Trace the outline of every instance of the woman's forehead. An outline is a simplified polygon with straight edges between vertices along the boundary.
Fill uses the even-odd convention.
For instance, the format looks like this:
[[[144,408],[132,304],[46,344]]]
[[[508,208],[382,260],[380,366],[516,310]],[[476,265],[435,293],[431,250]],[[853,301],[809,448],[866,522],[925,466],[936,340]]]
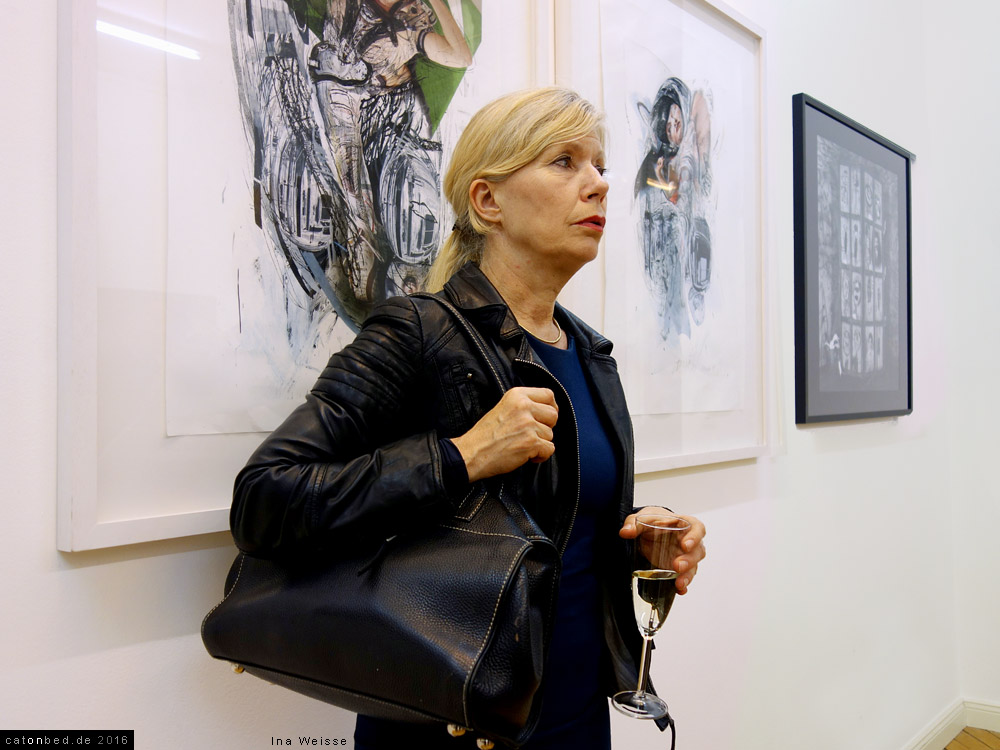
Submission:
[[[601,141],[597,135],[592,133],[587,135],[572,139],[553,142],[547,146],[543,153],[548,153],[549,151],[566,150],[595,153],[600,159],[606,155]]]

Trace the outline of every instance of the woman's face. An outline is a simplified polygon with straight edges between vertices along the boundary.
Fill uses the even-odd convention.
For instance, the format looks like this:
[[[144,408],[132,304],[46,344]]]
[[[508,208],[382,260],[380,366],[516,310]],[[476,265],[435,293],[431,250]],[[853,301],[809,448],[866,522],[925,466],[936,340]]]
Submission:
[[[605,221],[608,183],[604,177],[605,153],[597,136],[588,136],[569,142],[552,144],[535,160],[500,182],[491,184],[494,199],[499,211],[499,222],[496,230],[504,240],[519,249],[527,251],[522,257],[571,274],[596,256]]]
[[[433,22],[430,13],[430,9],[419,0],[411,0],[398,8],[396,12],[396,18],[400,20],[409,28],[422,28],[429,27]],[[389,11],[396,4],[394,0],[378,0],[379,4],[384,10]]]
[[[672,104],[669,110],[666,126],[666,135],[670,144],[675,146],[680,144],[683,134],[683,121],[680,107],[676,104]]]

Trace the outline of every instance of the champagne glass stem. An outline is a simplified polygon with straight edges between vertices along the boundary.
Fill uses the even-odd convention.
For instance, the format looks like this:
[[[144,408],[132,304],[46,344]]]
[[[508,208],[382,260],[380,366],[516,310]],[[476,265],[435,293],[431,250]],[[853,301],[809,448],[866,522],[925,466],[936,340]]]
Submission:
[[[637,692],[640,696],[645,694],[645,687],[647,682],[652,643],[652,638],[643,635],[644,644],[640,664]]]

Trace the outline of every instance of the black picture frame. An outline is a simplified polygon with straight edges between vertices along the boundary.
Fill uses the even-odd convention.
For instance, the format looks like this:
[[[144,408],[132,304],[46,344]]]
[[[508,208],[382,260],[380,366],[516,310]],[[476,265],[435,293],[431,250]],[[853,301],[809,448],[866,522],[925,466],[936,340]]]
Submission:
[[[796,424],[906,415],[912,412],[911,167],[915,155],[806,94],[793,95],[795,346]]]

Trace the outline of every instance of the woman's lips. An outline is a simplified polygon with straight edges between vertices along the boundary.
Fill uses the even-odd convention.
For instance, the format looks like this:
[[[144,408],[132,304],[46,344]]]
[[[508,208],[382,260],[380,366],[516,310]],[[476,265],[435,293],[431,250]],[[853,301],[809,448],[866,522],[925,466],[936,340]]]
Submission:
[[[604,217],[600,216],[592,216],[578,222],[577,225],[596,230],[597,231],[603,231],[606,221]]]

